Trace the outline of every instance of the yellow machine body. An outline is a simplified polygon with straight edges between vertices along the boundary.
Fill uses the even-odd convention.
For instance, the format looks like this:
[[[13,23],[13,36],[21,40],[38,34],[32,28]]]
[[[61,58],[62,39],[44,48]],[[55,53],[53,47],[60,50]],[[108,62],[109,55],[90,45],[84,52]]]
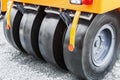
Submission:
[[[80,11],[94,13],[98,13],[99,14],[107,12],[115,9],[120,7],[120,0],[93,0],[93,4],[91,5],[80,5],[72,4],[71,5],[70,0],[13,0],[17,2],[27,3],[40,5],[54,7],[58,8],[62,8],[67,9]]]
[[[1,12],[6,12],[7,10],[7,4],[8,0],[1,0]]]

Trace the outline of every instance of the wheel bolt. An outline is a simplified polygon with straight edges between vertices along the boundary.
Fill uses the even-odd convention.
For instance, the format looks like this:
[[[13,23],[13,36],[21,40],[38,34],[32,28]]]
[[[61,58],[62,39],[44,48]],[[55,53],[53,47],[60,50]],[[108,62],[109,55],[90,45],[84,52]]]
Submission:
[[[101,49],[105,48],[103,47],[105,46],[100,46]]]
[[[106,40],[103,39],[100,41],[104,42]]]

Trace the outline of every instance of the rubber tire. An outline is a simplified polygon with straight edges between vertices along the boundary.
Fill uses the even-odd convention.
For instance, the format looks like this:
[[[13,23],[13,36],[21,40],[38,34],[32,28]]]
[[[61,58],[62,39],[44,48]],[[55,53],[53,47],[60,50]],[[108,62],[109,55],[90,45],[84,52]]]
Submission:
[[[44,8],[41,7],[39,11],[39,12],[34,11],[30,10],[27,10],[26,13],[24,13],[22,20],[20,24],[20,40],[24,49],[25,49],[28,54],[32,55],[38,59],[40,58],[43,59],[41,55],[41,53],[39,49],[38,40],[39,31],[41,23],[45,15],[44,11],[43,13],[44,9]]]
[[[66,34],[65,40],[64,43],[64,57],[65,63],[68,69],[73,73],[80,77],[81,77],[86,80],[101,80],[112,68],[115,63],[115,62],[117,58],[118,51],[120,39],[119,34],[120,36],[120,29],[119,25],[120,26],[119,22],[120,20],[118,18],[120,17],[119,14],[120,13],[114,12],[108,12],[110,13],[101,14],[103,15],[98,15],[94,18],[92,22],[88,28],[88,29],[82,25],[81,26],[79,25],[77,29],[76,35],[76,39],[75,50],[73,52],[69,52],[68,50],[69,38],[70,30],[70,26]],[[106,65],[99,67],[94,66],[92,61],[91,60],[91,54],[92,54],[91,50],[92,44],[94,40],[94,38],[97,32],[101,27],[103,25],[107,23],[111,23],[116,26],[113,27],[115,34],[116,32],[116,42],[115,46],[116,45],[114,49],[115,49],[114,51],[114,55],[112,57],[111,62],[107,65]],[[83,24],[87,24],[84,22],[83,22],[79,21]]]
[[[64,31],[65,31],[67,27],[64,23],[60,18],[58,15],[54,14],[52,14],[48,13],[45,17],[41,25],[40,31],[39,34],[39,46],[40,50],[42,53],[43,58],[48,62],[49,62],[54,65],[59,66],[64,69],[66,69],[66,68],[63,57],[63,45]]]
[[[13,6],[11,13],[10,17],[11,16],[10,20],[11,18],[10,22],[11,20],[11,26],[9,30],[6,28],[7,24],[6,18],[5,16],[4,23],[4,27],[3,25],[4,33],[5,37],[10,44],[15,48],[23,52],[25,52],[25,51],[22,46],[20,42],[19,35],[19,28],[20,22],[22,18],[22,16],[23,16],[21,12],[19,11],[14,7]]]

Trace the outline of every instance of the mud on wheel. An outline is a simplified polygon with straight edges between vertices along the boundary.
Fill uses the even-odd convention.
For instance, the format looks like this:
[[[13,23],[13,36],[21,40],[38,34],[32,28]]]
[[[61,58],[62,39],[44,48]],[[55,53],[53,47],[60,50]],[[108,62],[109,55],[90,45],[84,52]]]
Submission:
[[[118,13],[114,12],[110,12],[105,14],[99,15],[97,15],[93,20],[91,24],[86,25],[85,21],[80,20],[77,30],[76,35],[76,39],[75,50],[72,52],[68,51],[69,37],[71,25],[69,28],[66,33],[65,39],[64,42],[64,57],[65,63],[68,69],[73,73],[85,79],[90,80],[98,80],[104,77],[104,75],[108,73],[110,71],[114,64],[117,58],[119,42],[120,38],[118,36],[120,35],[119,31],[120,29],[120,25],[118,21],[119,21],[117,17],[120,17]]]

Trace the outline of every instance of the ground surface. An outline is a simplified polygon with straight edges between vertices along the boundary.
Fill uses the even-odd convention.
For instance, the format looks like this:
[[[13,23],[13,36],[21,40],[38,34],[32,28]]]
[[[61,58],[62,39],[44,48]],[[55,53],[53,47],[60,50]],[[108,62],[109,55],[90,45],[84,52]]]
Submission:
[[[72,74],[68,72],[66,72],[55,67],[51,65],[50,64],[40,60],[37,60],[31,56],[26,54],[24,54],[18,51],[11,46],[6,40],[3,34],[3,22],[1,19],[0,24],[0,80],[80,80],[82,79],[78,78]],[[120,58],[115,65],[114,68],[103,80],[120,80]]]

